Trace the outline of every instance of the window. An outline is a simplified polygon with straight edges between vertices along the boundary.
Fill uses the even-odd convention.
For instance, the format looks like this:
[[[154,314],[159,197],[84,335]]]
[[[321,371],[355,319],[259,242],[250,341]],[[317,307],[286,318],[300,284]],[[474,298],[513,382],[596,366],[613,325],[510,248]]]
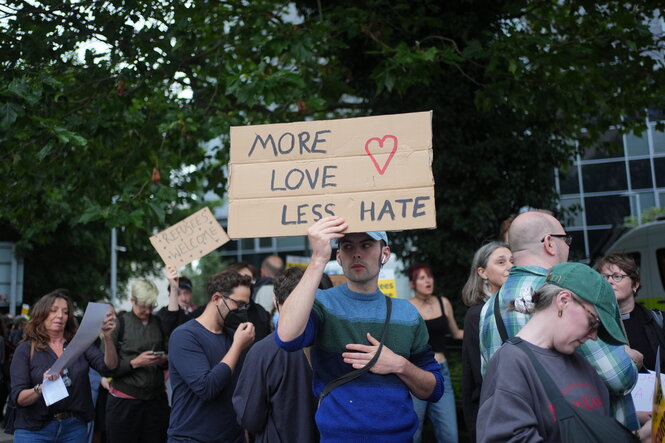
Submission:
[[[576,194],[580,192],[579,187],[579,180],[578,167],[575,165],[570,165],[567,170],[561,169],[558,170],[559,176],[560,190],[561,194]]]
[[[584,215],[582,211],[581,198],[577,197],[562,197],[560,200],[560,204],[562,209],[566,210],[565,215],[564,226],[571,227],[584,225]]]
[[[307,238],[303,236],[295,236],[291,237],[277,237],[277,245],[278,249],[282,250],[286,249],[293,250],[297,250],[304,251],[306,248],[305,239]]]
[[[665,156],[660,158],[653,158],[654,164],[654,169],[656,180],[656,187],[665,187]]]
[[[653,129],[652,132],[652,137],[653,143],[654,153],[665,153],[665,132],[660,131]]]
[[[645,130],[639,137],[633,133],[631,133],[626,135],[626,149],[628,157],[644,155],[648,155],[649,153],[648,136]]]
[[[600,197],[585,197],[585,203],[586,217],[588,225],[593,225],[622,224],[624,217],[630,215],[630,203],[628,197],[624,196],[604,196]],[[595,244],[590,241],[590,245]]]
[[[600,159],[622,157],[624,153],[622,136],[615,130],[611,130],[602,137],[597,144],[586,149],[583,151],[581,159],[583,160]]]
[[[643,192],[635,195],[639,200],[639,211],[640,213],[649,208],[652,208],[656,206],[655,201],[655,197],[653,192]],[[632,212],[635,216],[638,212],[638,208],[637,205],[632,209]]]
[[[241,251],[251,251],[255,249],[255,239],[253,238],[247,238],[243,239],[240,239],[239,247]]]
[[[584,192],[598,192],[624,190],[627,189],[627,182],[624,162],[615,162],[587,165],[582,166],[582,171]]]
[[[591,257],[596,257],[600,255],[605,249],[611,245],[613,237],[613,233],[612,229],[589,229],[588,232],[588,238],[590,250],[589,253]]]
[[[636,189],[651,188],[653,187],[652,179],[650,162],[647,158],[643,160],[633,160],[629,162],[632,189]]]
[[[259,248],[263,249],[268,248],[272,248],[273,246],[273,239],[272,237],[268,237],[266,238],[259,238]]]

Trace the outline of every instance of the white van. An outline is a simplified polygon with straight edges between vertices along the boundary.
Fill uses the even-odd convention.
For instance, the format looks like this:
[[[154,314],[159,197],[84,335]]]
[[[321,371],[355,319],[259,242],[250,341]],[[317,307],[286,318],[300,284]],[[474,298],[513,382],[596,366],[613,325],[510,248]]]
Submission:
[[[621,237],[607,250],[606,255],[615,252],[630,254],[635,260],[640,270],[641,288],[638,293],[638,300],[650,309],[665,310],[665,219],[639,226],[630,230]]]

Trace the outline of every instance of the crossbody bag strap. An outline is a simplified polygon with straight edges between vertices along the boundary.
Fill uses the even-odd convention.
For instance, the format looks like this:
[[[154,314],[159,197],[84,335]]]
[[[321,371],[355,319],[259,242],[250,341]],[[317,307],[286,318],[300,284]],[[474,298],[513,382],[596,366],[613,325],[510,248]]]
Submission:
[[[558,421],[571,417],[573,414],[572,406],[567,402],[554,382],[548,373],[540,362],[535,356],[531,350],[521,338],[517,337],[512,337],[508,342],[518,347],[525,353],[532,363],[543,385],[549,399],[552,403],[554,407],[556,416]]]
[[[499,333],[503,343],[505,343],[509,338],[503,319],[501,315],[499,301],[499,293],[496,293],[493,308],[495,320]]]
[[[392,301],[390,297],[385,296],[386,302],[386,316],[382,331],[379,345],[377,351],[371,360],[363,367],[352,371],[328,383],[319,396],[319,405],[325,396],[326,396],[334,389],[344,384],[357,378],[366,373],[371,369],[378,359],[382,350],[384,344],[389,323],[391,317]]]

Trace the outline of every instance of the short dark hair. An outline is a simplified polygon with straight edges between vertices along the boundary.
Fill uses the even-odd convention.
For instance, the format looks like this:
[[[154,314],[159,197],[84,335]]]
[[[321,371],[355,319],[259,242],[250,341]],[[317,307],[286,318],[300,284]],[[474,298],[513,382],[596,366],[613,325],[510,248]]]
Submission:
[[[318,288],[323,290],[331,288],[335,285],[332,281],[332,280],[328,274],[324,273],[321,278],[320,284],[319,284]]]
[[[214,275],[208,280],[207,286],[208,296],[210,300],[215,293],[219,293],[223,296],[229,296],[237,286],[245,286],[251,289],[251,280],[249,276],[242,275],[234,271],[225,270]]]
[[[594,265],[595,270],[600,273],[603,267],[607,265],[614,265],[621,269],[632,280],[633,284],[640,283],[639,269],[634,259],[630,255],[622,253],[612,253],[598,260]]]
[[[189,286],[189,288],[193,288],[193,286],[191,281],[189,278],[182,276],[181,275],[178,279],[179,285],[179,289],[183,284]],[[170,292],[170,284],[168,284],[167,287],[167,291]]]
[[[278,305],[282,305],[299,282],[304,274],[304,269],[297,267],[291,267],[284,272],[281,276],[277,277],[274,281],[274,292]]]
[[[257,267],[247,262],[241,261],[242,262],[237,262],[230,265],[225,268],[224,271],[232,271],[238,273],[243,269],[249,269],[252,274],[253,281],[259,279],[259,271]]]

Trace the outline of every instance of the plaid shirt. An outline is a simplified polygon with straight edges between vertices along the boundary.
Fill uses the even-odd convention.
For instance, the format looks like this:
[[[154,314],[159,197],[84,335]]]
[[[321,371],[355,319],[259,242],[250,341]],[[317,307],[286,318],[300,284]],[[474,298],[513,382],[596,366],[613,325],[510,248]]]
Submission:
[[[536,266],[514,266],[510,271],[508,278],[498,293],[494,294],[484,305],[480,317],[480,334],[481,372],[484,376],[490,359],[503,343],[494,319],[494,308],[495,298],[499,296],[499,304],[508,336],[513,338],[532,316],[513,311],[507,312],[509,302],[515,299],[516,295],[526,291],[531,293],[544,284],[548,269]],[[595,341],[589,340],[576,350],[592,365],[607,387],[610,395],[610,410],[617,420],[633,431],[639,428],[634,406],[630,393],[637,381],[638,370],[622,346],[616,346],[610,345],[600,340]]]

